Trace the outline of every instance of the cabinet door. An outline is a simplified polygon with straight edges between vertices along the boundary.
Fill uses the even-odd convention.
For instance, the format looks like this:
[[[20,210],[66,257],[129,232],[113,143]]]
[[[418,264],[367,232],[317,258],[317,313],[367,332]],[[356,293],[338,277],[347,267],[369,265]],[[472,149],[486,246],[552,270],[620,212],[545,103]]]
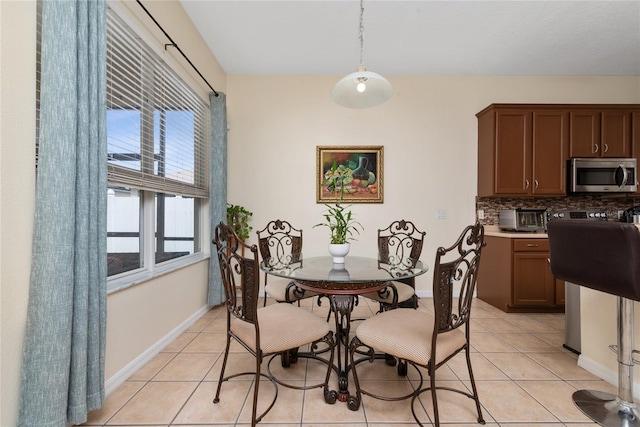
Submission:
[[[630,157],[631,153],[631,139],[630,134],[631,130],[630,121],[631,116],[629,111],[603,111],[601,117],[601,157]]]
[[[568,157],[569,136],[568,115],[565,111],[534,111],[532,118],[533,133],[532,138],[532,194],[539,195],[566,195],[566,165]]]
[[[500,194],[525,195],[531,194],[531,135],[530,122],[531,113],[524,110],[506,110],[504,111],[496,111],[496,140],[495,193]]]
[[[555,302],[555,279],[548,265],[548,252],[515,252],[513,256],[513,306],[552,306]]]
[[[570,116],[570,157],[600,157],[600,113],[597,111],[571,111]]]

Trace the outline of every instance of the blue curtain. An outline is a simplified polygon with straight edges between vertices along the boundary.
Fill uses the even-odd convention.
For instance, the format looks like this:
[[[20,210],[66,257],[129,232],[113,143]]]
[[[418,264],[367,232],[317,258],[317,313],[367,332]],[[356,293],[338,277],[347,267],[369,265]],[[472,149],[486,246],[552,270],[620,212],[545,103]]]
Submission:
[[[20,393],[19,426],[64,426],[68,423],[77,424],[86,421],[88,411],[101,407],[104,403],[104,363],[106,320],[106,109],[106,5],[104,0],[44,0],[42,8],[41,84],[39,154],[31,275]]]
[[[226,95],[222,93],[215,94],[211,92],[210,96],[211,116],[211,141],[210,192],[210,211],[211,233],[212,237],[216,226],[222,221],[226,222],[227,190],[227,122]],[[224,300],[224,292],[217,258],[215,254],[216,251],[210,237],[209,242],[212,255],[210,259],[209,274],[208,302],[210,306],[220,305]]]

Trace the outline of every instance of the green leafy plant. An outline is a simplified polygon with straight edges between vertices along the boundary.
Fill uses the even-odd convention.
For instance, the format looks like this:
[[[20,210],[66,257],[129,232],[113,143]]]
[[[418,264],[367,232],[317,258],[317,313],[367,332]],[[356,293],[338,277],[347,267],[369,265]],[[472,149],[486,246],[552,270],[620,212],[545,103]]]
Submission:
[[[227,207],[227,223],[236,233],[240,239],[245,240],[249,239],[249,234],[252,229],[248,222],[253,213],[244,208],[243,206],[230,204],[228,202]]]
[[[325,221],[314,225],[314,228],[319,227],[327,227],[330,231],[330,243],[335,244],[344,244],[356,240],[355,235],[360,233],[363,228],[361,224],[355,219],[353,214],[349,209],[350,205],[345,206],[342,204],[344,192],[343,176],[337,172],[338,168],[334,160],[329,176],[322,185],[326,185],[331,192],[339,195],[338,200],[334,205],[325,204],[327,209],[323,215]]]

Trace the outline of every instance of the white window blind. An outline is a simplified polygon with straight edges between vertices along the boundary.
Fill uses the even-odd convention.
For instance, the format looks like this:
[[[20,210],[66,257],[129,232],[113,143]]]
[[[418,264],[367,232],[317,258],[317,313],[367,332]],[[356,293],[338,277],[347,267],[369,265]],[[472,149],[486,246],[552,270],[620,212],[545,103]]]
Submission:
[[[108,178],[110,185],[130,187],[164,193],[203,198],[208,197],[208,176],[209,158],[208,147],[210,112],[208,103],[204,101],[141,40],[110,9],[107,24],[107,129],[108,151]]]

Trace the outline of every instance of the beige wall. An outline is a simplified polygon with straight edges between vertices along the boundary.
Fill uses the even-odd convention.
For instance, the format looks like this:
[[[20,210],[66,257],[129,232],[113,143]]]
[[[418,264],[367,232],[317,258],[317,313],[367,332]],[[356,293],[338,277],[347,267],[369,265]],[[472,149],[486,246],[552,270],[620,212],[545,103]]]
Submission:
[[[243,205],[255,213],[251,222],[256,228],[277,217],[286,218],[304,229],[304,251],[307,255],[324,254],[327,241],[327,229],[311,227],[320,221],[324,206],[316,203],[315,185],[316,145],[384,145],[384,204],[355,204],[352,210],[366,230],[352,246],[352,254],[376,255],[375,235],[377,230],[395,219],[410,219],[427,232],[422,260],[433,261],[437,246],[452,244],[463,227],[475,220],[475,208],[477,161],[477,124],[475,114],[493,102],[558,103],[631,103],[640,101],[640,79],[636,77],[603,78],[537,77],[475,77],[387,76],[395,90],[394,98],[380,106],[365,110],[348,110],[332,103],[328,95],[340,76],[276,76],[272,77],[228,76],[229,149],[229,199],[231,203]],[[418,291],[427,292],[431,286],[431,276],[427,274],[417,279]],[[435,219],[439,208],[445,211],[446,219]]]
[[[28,296],[35,181],[35,79],[36,61],[35,50],[36,40],[35,1],[24,2],[0,1],[0,229],[0,426],[14,426],[17,413],[21,358]]]

